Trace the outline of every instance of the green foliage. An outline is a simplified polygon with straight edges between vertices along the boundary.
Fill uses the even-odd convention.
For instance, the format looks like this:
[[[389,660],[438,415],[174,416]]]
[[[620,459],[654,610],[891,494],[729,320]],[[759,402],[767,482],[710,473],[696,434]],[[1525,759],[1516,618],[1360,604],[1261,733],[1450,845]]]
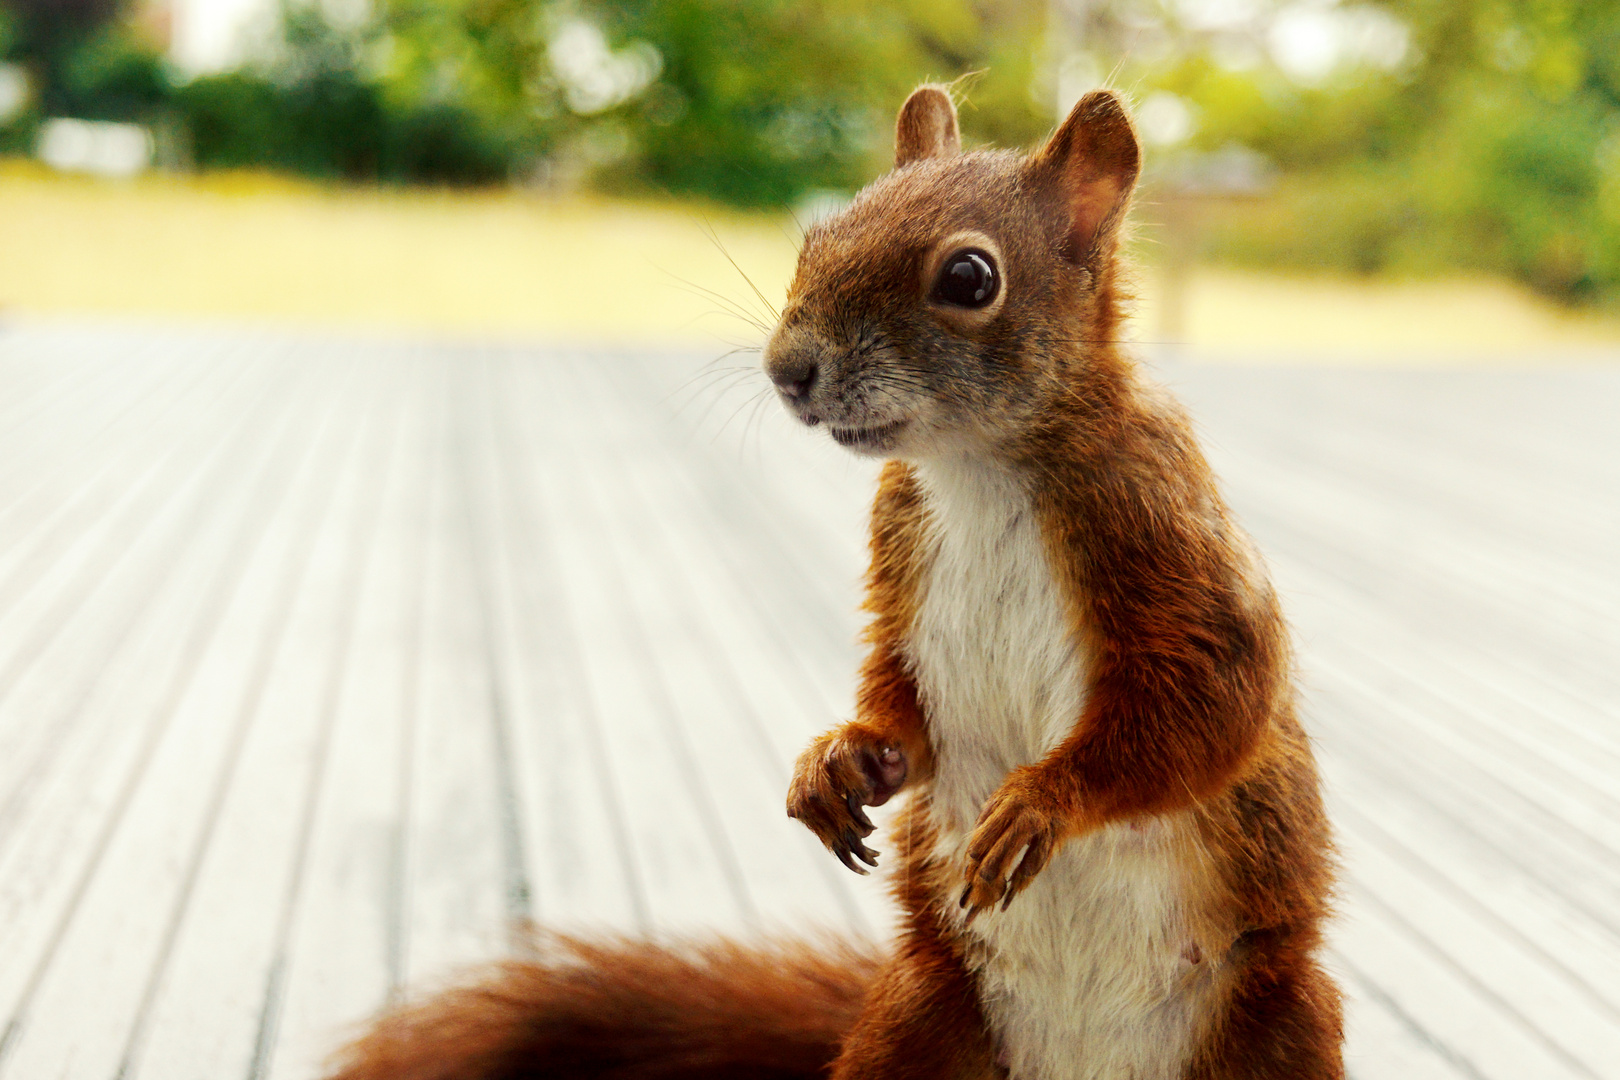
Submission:
[[[508,172],[525,173],[552,148],[559,134],[559,105],[546,60],[545,7],[530,0],[380,0],[375,6],[371,76],[391,114],[415,116],[424,124],[429,117],[455,118],[466,138],[505,158]]]
[[[985,65],[994,56],[1027,55],[1037,27],[1016,5],[976,5],[960,1],[863,3],[858,0],[652,0],[601,6],[608,26],[621,36],[650,42],[663,58],[664,72],[656,88],[632,109],[642,168],[634,180],[672,191],[702,194],[751,205],[785,204],[809,188],[854,188],[885,167],[894,108],[909,90],[924,79],[951,79]],[[998,65],[968,96],[993,103],[1000,128],[1023,136],[1040,124],[1027,91],[1029,64]]]
[[[175,89],[173,101],[189,132],[194,160],[204,167],[269,166],[321,177],[462,183],[490,182],[506,175],[506,149],[483,139],[475,119],[451,103],[392,104],[364,64],[365,37],[335,30],[315,9],[289,11],[283,48],[273,61],[258,68],[198,78]]]
[[[336,27],[315,0],[287,0],[278,47],[240,70],[176,82],[157,53],[120,20],[77,23],[75,33],[56,33],[49,60],[36,48],[47,114],[171,124],[187,133],[193,159],[200,167],[265,165],[319,176],[469,183],[521,178],[592,184],[608,190],[677,193],[756,207],[786,205],[813,189],[853,189],[884,168],[894,107],[918,82],[989,69],[967,85],[969,128],[995,141],[1028,141],[1046,125],[1029,91],[1039,59],[1040,9],[1012,0],[376,0],[364,25]],[[88,5],[111,14],[112,0],[66,0]]]
[[[493,182],[505,177],[508,163],[502,149],[477,140],[466,115],[444,106],[394,112],[387,109],[375,87],[337,73],[323,73],[289,86],[240,71],[196,79],[177,90],[176,104],[189,132],[194,160],[202,167],[272,167],[318,177],[472,184]]]
[[[22,61],[30,70],[41,97],[41,107],[48,115],[63,115],[71,100],[67,70],[88,43],[96,41],[112,26],[119,7],[119,0],[0,0],[0,57]]]
[[[995,59],[992,75],[974,90],[995,101],[993,135],[1027,135],[1042,123],[1028,96],[1032,41],[1038,38],[1040,19],[1024,3],[957,0],[617,0],[543,5],[517,0],[385,0],[377,10],[386,46],[378,77],[393,104],[453,103],[504,142],[525,164],[562,176],[587,175],[599,186],[618,191],[650,190],[697,195],[743,205],[782,205],[815,188],[854,188],[881,169],[893,110],[905,93],[925,78],[951,79]]]
[[[1189,63],[1170,80],[1203,110],[1205,146],[1236,140],[1264,152],[1283,172],[1273,200],[1227,211],[1211,238],[1217,254],[1250,263],[1424,272],[1457,267],[1511,275],[1567,303],[1620,295],[1620,0],[1536,0],[1388,0],[1380,5],[1411,28],[1414,61],[1392,72],[1359,72],[1314,89],[1291,86],[1274,73],[1231,74]]]
[[[1041,62],[1042,8],[1012,0],[376,0],[366,25],[335,28],[315,0],[289,0],[283,11],[283,40],[273,53],[237,71],[176,83],[155,51],[115,18],[116,0],[55,0],[96,14],[52,35],[49,62],[42,61],[45,114],[156,122],[167,116],[188,134],[195,162],[202,166],[268,165],[320,176],[473,182],[519,177],[590,183],[609,190],[670,192],[745,205],[785,205],[814,189],[852,190],[884,168],[894,107],[917,83],[982,72],[964,84],[968,132],[994,142],[1028,142],[1048,123],[1029,91]],[[53,11],[52,0],[1,0]]]
[[[886,167],[894,107],[919,81],[957,81],[967,140],[1027,146],[1047,130],[1058,86],[1080,92],[1126,57],[1113,82],[1145,101],[1166,92],[1190,108],[1197,130],[1150,146],[1149,164],[1240,145],[1265,157],[1277,175],[1270,197],[1226,205],[1207,236],[1213,255],[1249,263],[1378,272],[1467,268],[1513,275],[1564,301],[1620,297],[1620,0],[1342,0],[1336,5],[1214,5],[1239,22],[1215,27],[1188,23],[1202,8],[1169,0],[1093,0],[1085,6],[998,0],[373,0],[363,25],[333,26],[318,0],[286,0],[280,45],[241,70],[178,82],[150,43],[118,17],[120,0],[0,0],[0,53],[28,64],[39,106],[0,133],[0,150],[25,148],[41,114],[138,121],[185,133],[199,166],[267,166],[329,177],[461,183],[527,180],[627,192],[666,192],[752,206],[784,206],[817,189],[851,190]],[[1275,20],[1306,10],[1373,19],[1409,41],[1404,58],[1343,64],[1312,81],[1265,57]],[[1053,31],[1047,18],[1063,11],[1086,21]]]
[[[893,11],[823,2],[796,5],[780,2],[745,4],[714,0],[653,0],[644,4],[618,4],[610,24],[624,34],[653,43],[665,65],[658,91],[635,111],[646,182],[674,191],[709,194],[745,203],[783,203],[805,187],[847,187],[859,182],[874,135],[873,101],[883,98],[887,72],[913,69],[905,39],[891,23]],[[884,44],[863,51],[858,44],[870,35]]]
[[[125,26],[116,23],[103,26],[62,57],[56,80],[52,83],[49,103],[52,113],[96,120],[147,121],[164,107],[172,88],[160,53]]]

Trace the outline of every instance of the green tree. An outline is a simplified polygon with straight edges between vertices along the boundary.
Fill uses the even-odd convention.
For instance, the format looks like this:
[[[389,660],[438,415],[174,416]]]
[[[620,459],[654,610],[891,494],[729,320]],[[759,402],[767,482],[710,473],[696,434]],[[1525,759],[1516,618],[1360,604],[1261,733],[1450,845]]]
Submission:
[[[997,140],[1024,141],[1046,126],[1046,119],[1029,92],[1032,67],[1038,60],[1040,22],[1025,4],[972,4],[961,0],[863,3],[858,0],[655,0],[602,7],[614,32],[651,41],[665,60],[663,77],[637,110],[643,180],[672,191],[701,193],[749,204],[782,204],[813,187],[854,188],[885,167],[894,107],[918,82],[985,72],[967,87],[969,132]]]
[[[1375,270],[1428,271],[1459,267],[1512,275],[1567,303],[1620,295],[1620,0],[1382,0],[1371,7],[1396,18],[1410,36],[1405,60],[1388,70],[1351,67],[1314,86],[1293,83],[1272,65],[1238,73],[1224,69],[1206,54],[1188,57],[1154,77],[1196,103],[1204,122],[1196,141],[1206,149],[1236,141],[1264,153],[1280,170],[1276,195],[1266,203],[1233,211],[1215,236],[1217,250],[1244,261]]]
[[[969,96],[987,107],[970,115],[992,139],[1031,137],[1046,122],[1028,90],[1039,50],[1040,10],[1024,3],[956,0],[649,0],[538,4],[521,0],[387,0],[378,7],[387,47],[379,75],[390,101],[412,107],[432,102],[456,104],[523,158],[578,172],[615,191],[659,190],[749,205],[783,205],[811,188],[854,188],[881,168],[893,107],[916,83],[988,68]]]

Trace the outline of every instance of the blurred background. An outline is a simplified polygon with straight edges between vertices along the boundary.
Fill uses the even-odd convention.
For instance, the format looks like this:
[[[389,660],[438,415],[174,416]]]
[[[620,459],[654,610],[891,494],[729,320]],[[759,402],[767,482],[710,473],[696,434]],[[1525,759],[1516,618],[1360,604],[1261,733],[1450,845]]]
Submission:
[[[1345,869],[1326,959],[1347,993],[1347,1065],[1352,1080],[1620,1080],[1620,215],[1620,0],[0,0],[0,1078],[310,1080],[375,1011],[531,944],[530,926],[664,935],[833,929],[882,937],[893,918],[880,879],[849,875],[779,809],[795,754],[851,708],[866,508],[877,466],[788,421],[752,357],[792,274],[800,230],[888,167],[894,109],[921,80],[953,83],[969,145],[1032,146],[1093,86],[1128,94],[1148,147],[1135,220],[1140,354],[1189,406],[1232,504],[1265,553],[1295,628],[1302,694]]]
[[[684,283],[747,294],[716,242],[771,296],[790,274],[797,223],[833,207],[886,166],[894,105],[920,80],[955,81],[969,144],[1030,145],[1087,89],[1106,83],[1132,96],[1149,149],[1149,177],[1138,211],[1143,303],[1137,336],[1259,356],[1276,349],[1400,356],[1592,349],[1620,343],[1620,5],[1609,0],[1368,0],[878,0],[600,0],[0,0],[0,306],[14,310],[147,312],[614,338],[715,335]]]

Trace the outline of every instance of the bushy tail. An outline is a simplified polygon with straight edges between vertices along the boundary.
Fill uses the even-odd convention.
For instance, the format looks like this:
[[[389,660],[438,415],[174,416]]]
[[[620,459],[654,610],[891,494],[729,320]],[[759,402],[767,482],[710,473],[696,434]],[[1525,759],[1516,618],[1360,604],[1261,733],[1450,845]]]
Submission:
[[[699,1080],[821,1080],[855,1017],[880,960],[875,950],[835,943],[747,946],[723,942],[666,946],[636,941],[594,942],[556,937],[555,959],[504,964],[488,982],[449,992],[384,1017],[372,1031],[343,1051],[334,1080]]]

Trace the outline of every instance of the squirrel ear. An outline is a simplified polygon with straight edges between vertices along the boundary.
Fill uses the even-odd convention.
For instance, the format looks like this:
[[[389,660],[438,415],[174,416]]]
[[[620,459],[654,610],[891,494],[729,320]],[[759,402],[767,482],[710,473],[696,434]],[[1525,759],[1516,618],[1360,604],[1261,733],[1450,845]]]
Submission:
[[[897,168],[926,158],[956,154],[960,149],[956,108],[947,90],[939,85],[925,85],[914,91],[903,105],[897,117],[895,143],[895,164]]]
[[[1111,91],[1097,90],[1084,96],[1031,162],[1038,184],[1056,187],[1069,216],[1069,236],[1065,249],[1071,260],[1089,264],[1116,230],[1124,214],[1140,171],[1141,155],[1134,128],[1122,101]]]

